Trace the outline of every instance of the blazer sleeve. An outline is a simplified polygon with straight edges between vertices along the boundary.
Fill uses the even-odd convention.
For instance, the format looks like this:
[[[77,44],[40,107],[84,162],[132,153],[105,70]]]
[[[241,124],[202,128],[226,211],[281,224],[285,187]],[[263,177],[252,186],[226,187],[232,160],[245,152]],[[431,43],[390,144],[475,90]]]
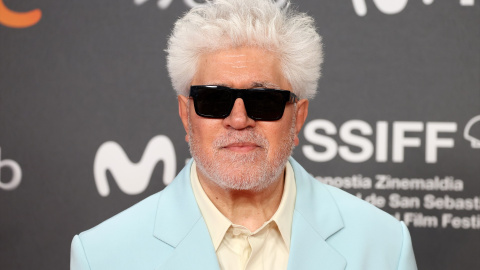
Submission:
[[[80,237],[76,234],[72,241],[71,248],[70,270],[89,270],[91,269],[88,262]]]
[[[417,267],[414,254],[410,235],[408,229],[402,220],[401,224],[403,236],[403,242],[400,256],[397,270],[417,270]]]

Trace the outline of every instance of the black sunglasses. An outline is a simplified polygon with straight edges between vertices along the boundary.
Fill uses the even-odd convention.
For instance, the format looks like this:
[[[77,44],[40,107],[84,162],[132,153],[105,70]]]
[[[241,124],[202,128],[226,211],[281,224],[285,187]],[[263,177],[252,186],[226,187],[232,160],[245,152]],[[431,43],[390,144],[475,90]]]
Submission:
[[[190,87],[190,96],[194,101],[194,105],[197,115],[208,118],[224,118],[228,116],[233,108],[236,99],[240,98],[243,100],[248,117],[254,120],[271,121],[282,119],[286,103],[296,103],[299,99],[295,94],[286,90],[281,90],[260,88],[248,89],[236,89],[223,86],[207,85],[196,85]]]

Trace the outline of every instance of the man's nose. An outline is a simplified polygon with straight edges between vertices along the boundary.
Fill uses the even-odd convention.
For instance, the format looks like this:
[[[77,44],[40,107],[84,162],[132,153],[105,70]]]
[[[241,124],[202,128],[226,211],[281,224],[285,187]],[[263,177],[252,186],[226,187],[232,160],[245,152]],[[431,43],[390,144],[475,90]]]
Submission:
[[[243,129],[249,127],[254,127],[256,122],[252,119],[248,117],[244,103],[242,99],[241,98],[237,98],[232,109],[229,116],[224,119],[224,125],[227,127],[231,127],[235,129]]]

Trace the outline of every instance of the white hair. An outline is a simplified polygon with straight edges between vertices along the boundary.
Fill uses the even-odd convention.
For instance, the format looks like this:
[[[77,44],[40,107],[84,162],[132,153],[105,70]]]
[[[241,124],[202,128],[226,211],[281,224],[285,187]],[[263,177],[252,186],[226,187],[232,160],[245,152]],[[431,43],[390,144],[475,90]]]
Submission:
[[[283,76],[293,85],[291,90],[301,98],[313,98],[316,92],[323,56],[321,38],[316,31],[313,18],[305,14],[291,9],[288,0],[285,8],[281,8],[272,0],[214,0],[193,8],[177,21],[168,42],[167,55],[167,67],[174,88],[178,95],[188,96],[189,87],[198,67],[198,59],[204,53],[213,52],[224,49],[248,46],[253,46],[274,52],[281,61]]]

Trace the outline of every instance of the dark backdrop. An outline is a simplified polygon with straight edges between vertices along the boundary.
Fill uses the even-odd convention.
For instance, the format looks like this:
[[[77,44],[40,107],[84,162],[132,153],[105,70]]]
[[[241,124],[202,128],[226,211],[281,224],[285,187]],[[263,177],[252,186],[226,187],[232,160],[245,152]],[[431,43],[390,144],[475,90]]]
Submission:
[[[73,235],[93,226],[164,187],[183,166],[189,155],[182,126],[177,115],[177,103],[165,67],[166,40],[174,21],[194,4],[202,4],[201,0],[140,0],[70,1],[0,0],[0,269],[67,269],[69,264],[70,243]],[[410,230],[419,269],[480,269],[478,254],[480,247],[480,117],[480,45],[480,6],[476,0],[378,0],[326,1],[298,0],[293,4],[314,17],[325,44],[325,61],[317,95],[311,103],[309,116],[293,156],[319,180],[338,186],[369,201],[406,222]]]

